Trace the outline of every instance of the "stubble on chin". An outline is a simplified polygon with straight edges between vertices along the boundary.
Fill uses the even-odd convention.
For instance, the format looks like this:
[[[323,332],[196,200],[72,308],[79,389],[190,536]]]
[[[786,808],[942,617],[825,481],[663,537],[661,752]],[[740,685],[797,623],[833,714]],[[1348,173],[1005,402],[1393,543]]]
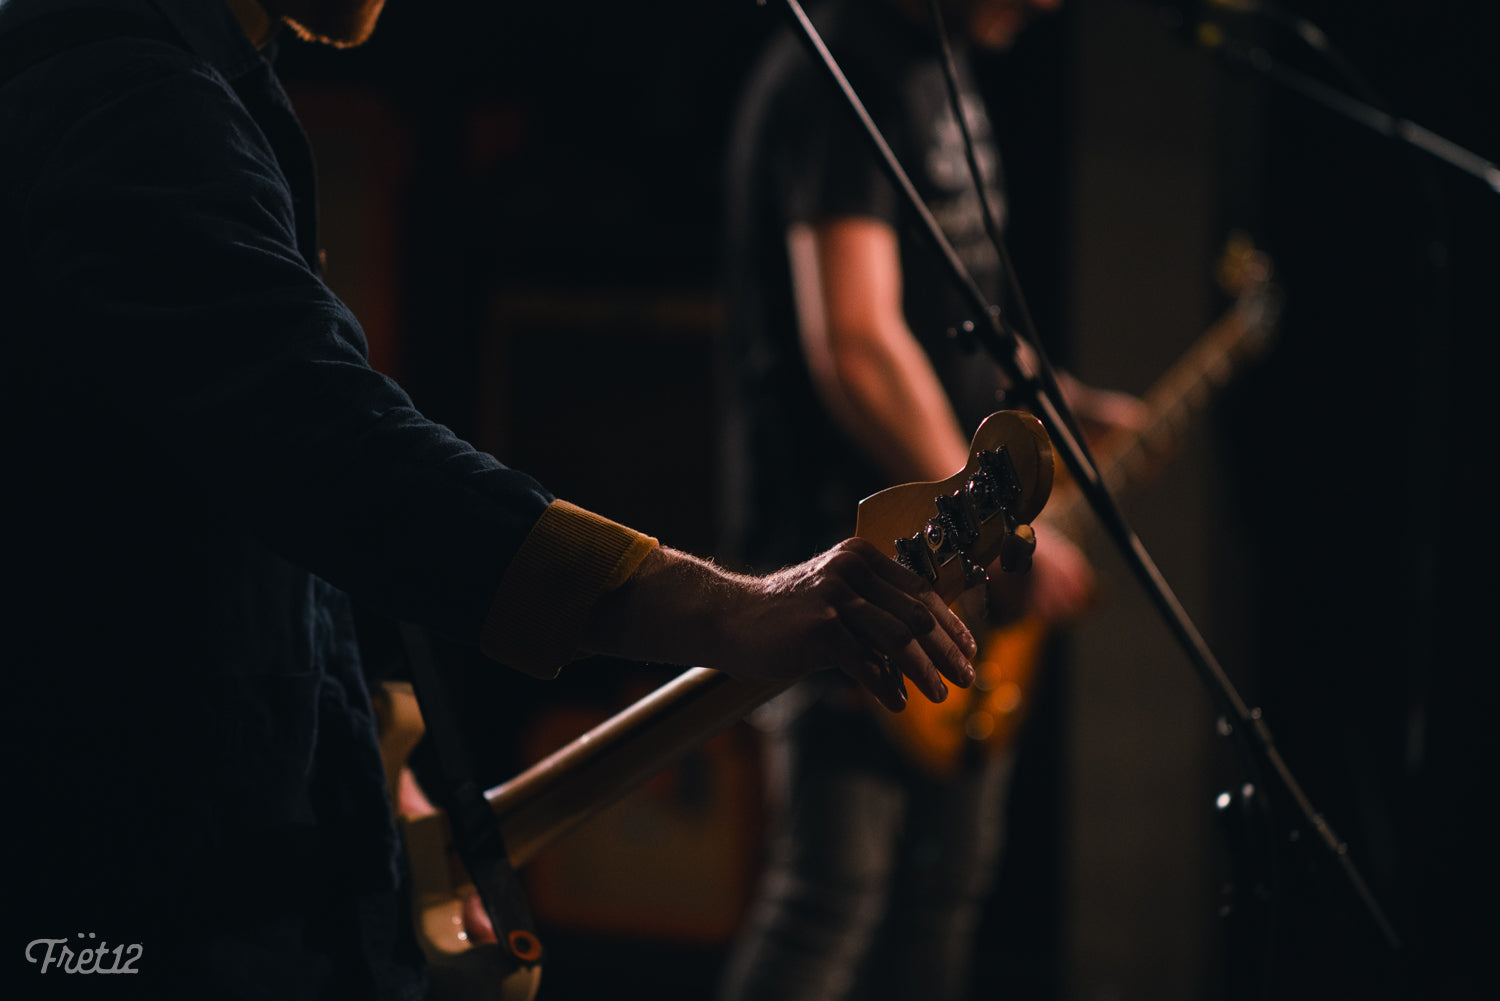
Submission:
[[[280,5],[284,8],[280,13],[290,28],[302,39],[339,48],[353,47],[364,43],[372,34],[386,0],[293,0]]]

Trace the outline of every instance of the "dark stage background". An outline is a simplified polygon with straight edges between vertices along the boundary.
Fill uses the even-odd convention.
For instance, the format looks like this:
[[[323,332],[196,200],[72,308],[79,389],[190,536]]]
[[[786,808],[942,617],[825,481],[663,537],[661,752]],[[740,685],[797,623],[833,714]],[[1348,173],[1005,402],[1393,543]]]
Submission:
[[[1092,545],[1106,587],[1104,608],[1060,642],[1021,752],[1010,863],[985,925],[975,997],[1116,1001],[1246,997],[1478,998],[1494,930],[1495,865],[1487,821],[1495,784],[1495,533],[1490,508],[1500,194],[1430,157],[1399,147],[1277,88],[1196,38],[1188,5],[1079,0],[1033,29],[1011,55],[982,67],[1002,135],[1015,218],[1009,244],[1041,328],[1057,355],[1087,381],[1143,392],[1224,306],[1210,279],[1226,233],[1245,228],[1273,258],[1286,303],[1275,345],[1190,432],[1179,457],[1125,509],[1247,699],[1264,708],[1286,759],[1349,848],[1408,947],[1395,959],[1303,825],[1277,801],[1279,880],[1267,907],[1224,886],[1250,886],[1215,815],[1214,795],[1245,780],[1199,683],[1107,546]],[[713,554],[717,500],[713,347],[723,319],[719,267],[722,144],[737,84],[777,15],[752,3],[500,4],[393,0],[372,43],[344,53],[285,43],[280,65],[319,154],[329,280],[366,324],[375,364],[401,379],[422,408],[566,496],[697,553]],[[550,852],[528,871],[530,893],[552,953],[541,998],[706,997],[751,887],[762,824],[755,731],[741,725]],[[1493,2],[1287,0],[1286,9],[1321,26],[1361,79],[1353,82],[1270,16],[1223,15],[1223,27],[1290,66],[1390,107],[1493,161],[1500,157],[1500,17]],[[667,669],[588,661],[546,686],[471,664],[476,752],[493,782],[672,675]]]

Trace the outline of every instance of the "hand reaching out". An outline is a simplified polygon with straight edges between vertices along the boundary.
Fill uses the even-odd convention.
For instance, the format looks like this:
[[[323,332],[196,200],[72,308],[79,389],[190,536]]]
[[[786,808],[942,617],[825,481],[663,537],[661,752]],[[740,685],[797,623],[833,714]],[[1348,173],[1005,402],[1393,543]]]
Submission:
[[[897,564],[865,540],[849,539],[806,562],[763,577],[734,574],[687,554],[664,548],[650,554],[626,584],[599,603],[584,640],[589,651],[633,658],[711,667],[740,678],[790,681],[819,669],[838,669],[865,685],[887,708],[898,712],[908,700],[903,676],[934,702],[947,697],[946,681],[966,688],[974,676],[968,660],[978,649],[967,629],[922,578]]]
[[[793,678],[823,667],[836,667],[868,688],[887,708],[898,712],[907,702],[904,675],[932,702],[946,699],[945,678],[963,688],[972,683],[973,670],[967,659],[977,651],[970,633],[923,579],[891,560],[866,541],[852,538],[807,562],[762,578],[746,578],[747,600],[727,622],[726,672],[750,677]]]

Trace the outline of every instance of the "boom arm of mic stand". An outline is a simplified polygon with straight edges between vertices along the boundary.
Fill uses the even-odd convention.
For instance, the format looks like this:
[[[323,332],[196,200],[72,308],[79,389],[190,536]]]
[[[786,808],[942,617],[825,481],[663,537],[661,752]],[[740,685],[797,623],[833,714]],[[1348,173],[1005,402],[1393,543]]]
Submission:
[[[1253,765],[1258,758],[1268,763],[1310,827],[1317,831],[1392,949],[1401,950],[1400,939],[1349,856],[1347,848],[1312,805],[1279,754],[1259,710],[1247,707],[1108,491],[1084,443],[1069,429],[1074,425],[1050,367],[1029,361],[1043,357],[1033,349],[1024,364],[1020,349],[1026,343],[1019,333],[1005,326],[998,308],[990,304],[956,253],[797,0],[781,0],[792,25],[829,74],[868,135],[886,171],[918,218],[959,286],[977,312],[990,322],[976,325],[975,336],[1014,383],[1014,391],[1026,397],[1100,521],[1189,658],[1222,714],[1232,721],[1232,734]]]
[[[1500,194],[1500,167],[1468,149],[1412,121],[1379,109],[1276,60],[1262,47],[1245,45],[1211,32],[1201,42],[1203,47],[1221,54],[1228,60],[1251,69],[1283,88],[1389,140],[1411,146],[1486,184],[1495,194]]]

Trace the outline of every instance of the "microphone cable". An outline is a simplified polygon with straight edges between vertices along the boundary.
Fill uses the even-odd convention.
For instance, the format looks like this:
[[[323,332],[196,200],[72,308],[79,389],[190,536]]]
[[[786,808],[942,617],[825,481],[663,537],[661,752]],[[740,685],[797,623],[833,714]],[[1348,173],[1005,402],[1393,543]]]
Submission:
[[[971,132],[963,109],[956,64],[950,39],[940,7],[940,0],[926,0],[940,54],[951,109],[958,123],[970,175],[978,197],[986,233],[999,257],[1007,291],[1015,305],[1023,331],[1039,356],[1039,365],[1048,391],[1057,393],[1058,409],[1091,467],[1095,462],[1074,422],[1071,409],[1062,402],[1053,370],[1036,330],[986,191]],[[1269,796],[1257,791],[1267,789],[1253,744],[1225,714],[1218,718],[1217,729],[1222,736],[1234,736],[1250,781],[1238,794],[1223,793],[1231,799],[1219,808],[1227,823],[1236,823],[1231,811],[1237,794],[1244,809],[1253,810],[1262,818],[1266,841],[1269,872],[1267,891],[1271,902],[1279,900],[1278,890],[1281,879],[1274,809]],[[1262,997],[1271,998],[1272,971],[1275,967],[1276,935],[1275,908],[1268,903],[1263,948]],[[1251,895],[1255,888],[1252,878]]]

